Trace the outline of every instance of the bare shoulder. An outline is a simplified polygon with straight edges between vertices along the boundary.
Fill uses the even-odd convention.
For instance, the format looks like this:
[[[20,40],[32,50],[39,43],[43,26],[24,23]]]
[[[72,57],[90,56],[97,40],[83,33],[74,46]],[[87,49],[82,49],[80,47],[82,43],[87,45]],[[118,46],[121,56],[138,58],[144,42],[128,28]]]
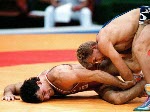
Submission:
[[[80,64],[71,64],[71,66],[75,69],[87,69],[85,68]]]
[[[105,42],[111,42],[113,45],[125,39],[123,38],[124,36],[127,40],[127,36],[129,39],[132,38],[136,31],[137,31],[138,23],[140,15],[140,9],[138,8],[139,9],[134,9],[128,12],[123,14],[124,15],[119,16],[116,18],[112,19],[110,23],[100,30],[100,31],[96,38],[98,39],[96,40],[102,44],[102,45],[106,45],[107,43]]]
[[[114,41],[115,38],[113,38],[118,36],[118,31],[119,33],[120,28],[118,28],[118,23],[116,22],[117,23],[113,22],[110,22],[110,23],[100,30],[96,38],[97,42],[100,43],[101,46],[107,45],[108,42],[115,43],[115,39]]]
[[[65,78],[65,75],[66,77],[70,75],[71,77],[72,72],[72,68],[73,70],[75,66],[75,68],[79,67],[77,65],[65,64],[60,64],[62,65],[58,65],[52,68],[48,74],[50,75],[48,76],[52,78],[50,79],[56,79],[54,80],[61,78]]]
[[[138,9],[135,9],[128,11],[125,13],[121,15],[116,18],[111,22],[112,24],[115,23],[115,24],[119,22],[123,22],[119,25],[124,24],[126,24],[126,21],[129,22],[139,21],[140,13],[140,8],[136,8]]]

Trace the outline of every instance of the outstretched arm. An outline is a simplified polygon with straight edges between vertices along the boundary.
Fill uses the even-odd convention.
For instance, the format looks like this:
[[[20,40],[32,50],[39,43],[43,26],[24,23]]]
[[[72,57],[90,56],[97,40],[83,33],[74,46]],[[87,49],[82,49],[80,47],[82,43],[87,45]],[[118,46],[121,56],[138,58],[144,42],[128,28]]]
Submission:
[[[93,81],[98,82],[104,84],[106,84],[118,87],[123,89],[127,89],[133,86],[134,84],[135,86],[135,81],[126,81],[124,82],[113,76],[108,73],[104,72],[105,71],[96,70],[90,71],[92,70],[82,69],[78,69],[80,70],[76,71],[77,77],[80,82],[91,82]]]
[[[12,84],[5,87],[2,99],[3,100],[9,101],[14,100],[18,100],[21,98],[18,98],[14,95],[19,95],[20,91],[20,89],[23,83],[15,83],[17,84]]]

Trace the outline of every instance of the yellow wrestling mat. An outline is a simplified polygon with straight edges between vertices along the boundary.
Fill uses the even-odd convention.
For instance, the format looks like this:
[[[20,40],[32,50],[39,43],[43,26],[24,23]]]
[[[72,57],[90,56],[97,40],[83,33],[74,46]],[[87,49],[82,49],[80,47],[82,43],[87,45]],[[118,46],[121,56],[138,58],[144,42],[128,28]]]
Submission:
[[[51,61],[49,58],[45,63],[44,59],[40,62],[36,61],[32,63],[30,63],[31,60],[27,61],[26,58],[30,55],[30,51],[40,51],[39,53],[41,53],[41,51],[51,51],[57,50],[61,52],[61,51],[65,50],[68,52],[66,53],[71,52],[76,50],[81,43],[91,40],[95,40],[96,36],[96,34],[29,34],[17,35],[13,34],[15,35],[0,35],[0,54],[4,60],[1,60],[0,75],[0,97],[2,97],[4,87],[10,84],[11,84],[24,81],[24,80],[29,78],[29,77],[38,75],[39,73],[52,67],[59,64],[68,63],[78,63],[76,59],[74,58],[65,58],[68,56],[64,54],[65,57],[61,61],[57,60],[56,61],[58,62]],[[106,102],[98,98],[97,94],[95,92],[91,91],[86,91],[88,92],[81,92],[76,94],[70,95],[65,98],[57,99],[51,99],[50,101],[41,103],[39,104],[33,104],[22,102],[22,100],[10,101],[11,102],[4,101],[0,101],[0,112],[132,112],[133,109],[138,106],[142,104],[145,100],[145,98],[137,98],[127,103],[129,104],[119,105],[114,105]],[[19,53],[17,52],[22,53],[17,55],[18,56],[16,59],[12,56],[16,56],[12,53]],[[25,62],[23,63],[14,64],[15,60],[17,61],[15,62],[19,62],[22,60]],[[61,53],[56,52],[58,53],[58,54],[57,58],[62,56]],[[54,56],[52,53],[50,56]],[[7,64],[5,64],[5,61],[7,61]],[[48,55],[43,54],[46,56]],[[19,61],[17,60],[22,59]],[[11,65],[8,64],[11,63]],[[26,54],[21,54],[24,53]]]

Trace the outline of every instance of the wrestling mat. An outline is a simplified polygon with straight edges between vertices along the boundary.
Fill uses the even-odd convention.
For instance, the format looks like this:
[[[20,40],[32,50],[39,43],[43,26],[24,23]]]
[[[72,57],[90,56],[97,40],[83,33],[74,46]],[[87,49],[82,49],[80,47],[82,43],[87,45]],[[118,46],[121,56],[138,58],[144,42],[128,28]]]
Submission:
[[[56,65],[67,63],[78,63],[76,57],[76,50],[81,43],[91,40],[95,40],[96,35],[95,33],[77,34],[65,34],[14,34],[0,35],[0,92],[0,97],[2,97],[4,87],[10,84],[21,82],[28,78],[32,76],[36,76],[43,71],[51,68]],[[100,99],[95,92],[91,91],[82,92],[72,95],[70,95],[65,98],[58,99],[58,98],[45,102],[38,104],[33,104],[22,102],[22,100],[10,101],[11,102],[4,101],[0,101],[0,112],[130,112],[136,107],[142,104],[145,100],[145,98],[136,98],[126,104],[122,105],[114,105],[106,102]]]

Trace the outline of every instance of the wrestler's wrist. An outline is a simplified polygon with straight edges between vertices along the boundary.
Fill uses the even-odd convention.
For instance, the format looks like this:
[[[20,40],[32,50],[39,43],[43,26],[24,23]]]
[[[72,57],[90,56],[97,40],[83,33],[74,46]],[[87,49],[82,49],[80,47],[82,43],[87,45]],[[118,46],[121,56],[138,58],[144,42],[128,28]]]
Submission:
[[[134,79],[136,83],[137,83],[143,79],[143,75],[134,75]]]

